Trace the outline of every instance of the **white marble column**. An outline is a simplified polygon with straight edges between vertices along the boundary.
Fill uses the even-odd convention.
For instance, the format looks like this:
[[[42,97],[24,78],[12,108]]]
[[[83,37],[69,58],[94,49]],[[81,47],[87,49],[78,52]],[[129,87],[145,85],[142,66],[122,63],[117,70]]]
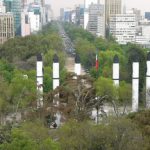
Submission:
[[[59,59],[57,55],[55,54],[53,58],[53,90],[55,90],[58,86],[59,88],[60,83],[60,79],[59,66]],[[60,123],[61,115],[59,111],[57,111],[55,115],[56,118],[55,123],[58,125],[56,126],[60,126]],[[54,98],[53,103],[56,103],[56,107],[59,106],[59,101],[57,101],[58,96],[59,98],[59,93],[55,95]]]
[[[37,85],[37,108],[39,108],[43,107],[43,62],[41,54],[38,54],[37,57],[36,71]]]
[[[132,67],[132,72],[133,70],[132,75],[132,110],[133,112],[137,112],[138,111],[139,103],[139,62],[138,58],[136,58],[138,56],[135,56],[135,59],[133,62]]]
[[[147,56],[147,66],[146,79],[146,108],[148,108],[149,110],[150,106],[150,51]]]
[[[59,79],[60,81],[59,76],[59,59],[57,55],[55,54],[53,58],[53,90],[54,90],[58,87],[60,83],[58,82],[60,82]]]
[[[74,71],[77,76],[81,75],[81,65],[80,58],[78,54],[76,54],[75,59],[75,66]]]
[[[114,85],[119,86],[119,59],[117,55],[114,56],[113,67],[113,77]]]

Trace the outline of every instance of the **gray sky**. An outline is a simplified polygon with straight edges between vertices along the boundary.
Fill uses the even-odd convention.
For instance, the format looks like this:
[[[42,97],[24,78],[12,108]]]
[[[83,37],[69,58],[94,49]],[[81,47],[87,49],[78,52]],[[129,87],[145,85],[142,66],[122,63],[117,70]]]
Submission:
[[[83,4],[84,2],[84,0],[46,0],[47,3],[51,4],[54,14],[54,16],[59,16],[59,12],[60,8],[67,8],[65,7],[69,8],[73,8],[76,4]]]
[[[83,4],[84,2],[84,0],[46,0],[47,3],[51,4],[52,8],[54,12],[54,15],[57,16],[59,15],[59,12],[60,8],[70,7],[70,8],[75,6],[77,4]],[[126,3],[127,8],[137,8],[142,10],[143,11],[150,11],[150,0],[122,0],[127,2]]]
[[[127,8],[136,8],[140,9],[144,12],[145,11],[150,11],[150,0],[123,0],[127,2],[126,3]]]

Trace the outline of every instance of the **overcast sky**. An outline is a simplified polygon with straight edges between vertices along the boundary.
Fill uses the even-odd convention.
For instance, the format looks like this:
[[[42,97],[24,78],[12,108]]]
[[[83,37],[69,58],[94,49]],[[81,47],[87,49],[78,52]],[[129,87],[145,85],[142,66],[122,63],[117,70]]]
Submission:
[[[59,16],[59,12],[60,8],[70,7],[72,8],[77,4],[83,4],[84,2],[84,0],[46,0],[47,3],[51,4],[53,11],[55,16]],[[143,11],[150,11],[150,0],[122,0],[127,2],[126,3],[127,8],[137,8],[142,10]]]

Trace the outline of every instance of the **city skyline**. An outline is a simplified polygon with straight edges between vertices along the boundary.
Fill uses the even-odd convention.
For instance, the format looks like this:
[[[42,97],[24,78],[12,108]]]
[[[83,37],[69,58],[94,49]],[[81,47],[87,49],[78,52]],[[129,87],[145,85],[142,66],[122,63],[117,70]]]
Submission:
[[[80,4],[84,4],[84,0],[60,0],[62,1],[58,0],[46,0],[46,3],[51,4],[54,14],[55,18],[57,16],[59,16],[60,8],[66,8],[71,7],[69,8],[74,8],[74,6]],[[126,8],[128,9],[133,8],[137,8],[141,10],[142,10],[142,12],[146,11],[150,11],[150,1],[144,0],[123,0],[123,5],[124,3],[126,4]]]

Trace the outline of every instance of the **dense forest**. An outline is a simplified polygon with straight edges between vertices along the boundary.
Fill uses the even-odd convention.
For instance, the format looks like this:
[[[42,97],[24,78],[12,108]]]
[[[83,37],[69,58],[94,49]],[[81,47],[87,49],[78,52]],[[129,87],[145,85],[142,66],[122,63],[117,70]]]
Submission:
[[[104,39],[93,36],[92,34],[72,24],[64,23],[62,24],[67,34],[74,44],[76,52],[80,56],[82,64],[88,73],[88,75],[78,77],[76,80],[73,80],[75,74],[71,73],[67,73],[64,67],[67,54],[63,51],[64,47],[62,39],[59,33],[58,27],[56,22],[52,22],[44,27],[39,33],[25,37],[17,37],[9,40],[0,46],[0,132],[0,149],[3,150],[146,150],[150,149],[150,110],[143,109],[145,104],[145,80],[147,49],[144,49],[139,46],[129,43],[123,46],[116,43],[111,34],[108,39]],[[132,62],[136,54],[139,58],[140,66],[140,112],[127,114],[124,109],[131,104],[131,84]],[[36,55],[41,53],[44,61],[44,107],[40,109],[36,109]],[[59,56],[60,66],[61,85],[56,90],[52,91],[52,66],[53,56],[56,52]],[[120,74],[121,79],[119,88],[114,87],[112,79],[112,67],[113,59],[116,54],[119,57],[121,69]],[[55,112],[61,111],[63,125],[56,129],[51,129],[50,125],[55,119]],[[104,103],[108,103],[114,108],[115,114],[108,116],[103,110]],[[93,108],[101,112],[98,116],[96,124],[91,117],[91,112]],[[53,99],[58,92],[60,95],[57,100],[61,103],[58,108],[53,105]],[[95,56],[98,52],[99,66],[98,73],[95,68]],[[18,122],[15,115],[19,112],[23,118]],[[14,115],[12,121],[5,121],[10,114]],[[118,111],[120,106],[124,107],[122,112]]]

